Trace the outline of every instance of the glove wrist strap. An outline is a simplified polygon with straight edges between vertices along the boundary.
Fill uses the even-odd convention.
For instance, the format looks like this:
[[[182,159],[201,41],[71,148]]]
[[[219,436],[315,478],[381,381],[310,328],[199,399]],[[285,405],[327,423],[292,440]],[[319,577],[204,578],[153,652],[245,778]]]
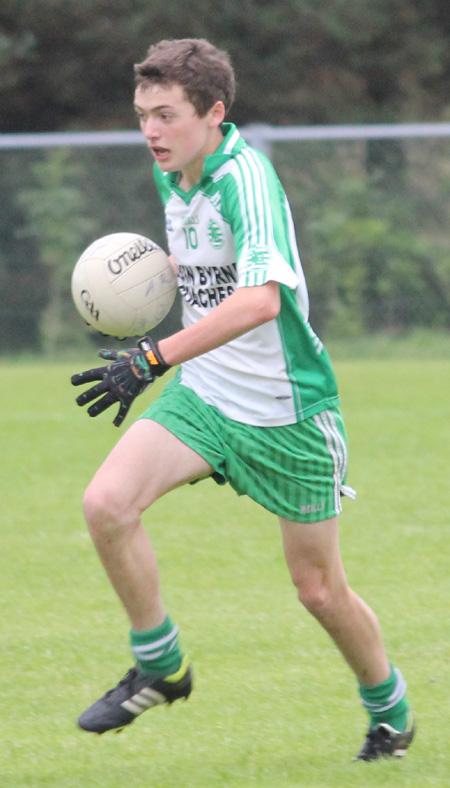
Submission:
[[[145,357],[151,369],[156,376],[160,376],[172,366],[165,362],[159,350],[158,343],[153,341],[151,338],[146,336],[142,338],[138,341],[138,345],[145,355]]]

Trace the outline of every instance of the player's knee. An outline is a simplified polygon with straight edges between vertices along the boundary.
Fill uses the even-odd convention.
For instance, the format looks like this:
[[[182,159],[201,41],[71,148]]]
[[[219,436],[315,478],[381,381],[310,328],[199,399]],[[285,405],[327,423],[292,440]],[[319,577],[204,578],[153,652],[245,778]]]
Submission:
[[[314,572],[308,575],[292,579],[297,590],[298,598],[302,605],[316,618],[321,619],[328,617],[333,607],[334,602],[333,591],[327,577],[320,572]]]
[[[298,591],[298,598],[302,605],[314,616],[319,619],[324,617],[330,607],[331,599],[330,595],[325,587],[316,587],[305,591],[302,589]]]
[[[83,501],[83,507],[84,513],[89,530],[94,540],[98,540],[105,537],[109,537],[124,530],[128,527],[130,517],[130,513],[125,510],[116,491],[111,487],[106,488],[93,482],[86,490]]]

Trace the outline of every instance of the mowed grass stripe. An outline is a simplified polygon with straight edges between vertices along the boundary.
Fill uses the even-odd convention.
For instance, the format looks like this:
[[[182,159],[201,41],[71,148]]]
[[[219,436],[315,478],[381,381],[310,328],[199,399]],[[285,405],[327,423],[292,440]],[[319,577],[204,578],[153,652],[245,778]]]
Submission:
[[[113,411],[93,420],[74,404],[75,391],[69,384],[70,373],[96,365],[95,355],[72,364],[1,364],[2,504],[2,610],[1,663],[3,667],[0,770],[2,788],[88,788],[156,785],[160,788],[268,787],[343,788],[381,786],[448,786],[449,774],[446,734],[449,709],[450,665],[447,489],[450,438],[449,365],[439,361],[343,362],[336,365],[349,437],[350,456],[349,483],[359,491],[356,502],[345,501],[341,524],[343,556],[351,583],[379,613],[390,656],[402,667],[418,717],[418,740],[403,763],[352,764],[351,759],[363,740],[366,723],[352,676],[331,642],[297,602],[284,564],[276,519],[248,500],[209,481],[171,493],[144,517],[159,558],[166,605],[181,629],[182,644],[192,657],[197,685],[189,702],[149,711],[120,736],[92,737],[77,730],[76,717],[86,706],[115,683],[131,664],[127,640],[128,623],[105,578],[85,530],[81,509],[82,492],[98,465],[122,432],[111,425]]]

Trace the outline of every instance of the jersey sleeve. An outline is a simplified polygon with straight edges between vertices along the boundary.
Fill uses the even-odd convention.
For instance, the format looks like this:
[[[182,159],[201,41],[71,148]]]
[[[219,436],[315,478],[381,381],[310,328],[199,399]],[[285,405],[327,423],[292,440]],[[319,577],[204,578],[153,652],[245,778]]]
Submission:
[[[236,157],[226,177],[225,201],[222,207],[232,230],[236,251],[238,275],[238,287],[260,285],[272,280],[276,281],[292,289],[296,289],[302,281],[302,274],[289,207],[286,196],[272,165],[268,159],[250,147],[246,147],[242,154]]]

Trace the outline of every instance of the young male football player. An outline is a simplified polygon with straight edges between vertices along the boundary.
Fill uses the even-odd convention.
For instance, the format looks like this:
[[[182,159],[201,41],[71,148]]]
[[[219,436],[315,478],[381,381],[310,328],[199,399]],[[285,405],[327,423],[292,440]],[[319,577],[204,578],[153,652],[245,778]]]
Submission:
[[[191,668],[179,648],[178,629],[165,610],[159,586],[156,558],[141,521],[141,513],[160,497],[180,485],[211,476],[219,483],[229,482],[237,493],[249,496],[279,518],[287,565],[301,602],[329,634],[358,679],[360,695],[371,721],[359,759],[404,755],[415,731],[405,696],[405,680],[387,659],[376,615],[348,585],[340,557],[338,531],[341,497],[354,495],[346,485],[347,447],[336,382],[327,352],[308,322],[308,298],[287,198],[270,162],[246,143],[233,124],[224,122],[234,98],[234,74],[227,55],[203,39],[165,40],[151,47],[144,62],[136,66],[135,111],[155,162],[154,177],[165,209],[169,250],[176,264],[183,307],[183,329],[157,343],[147,336],[132,350],[99,352],[108,365],[72,376],[74,385],[99,381],[76,399],[79,405],[92,403],[87,412],[94,417],[116,402],[120,406],[114,422],[119,427],[135,397],[173,365],[179,368],[160,396],[121,438],[85,492],[84,509],[91,536],[109,578],[131,621],[131,649],[136,663],[122,681],[79,717],[80,728],[99,733],[125,727],[150,706],[188,696],[191,691]]]

